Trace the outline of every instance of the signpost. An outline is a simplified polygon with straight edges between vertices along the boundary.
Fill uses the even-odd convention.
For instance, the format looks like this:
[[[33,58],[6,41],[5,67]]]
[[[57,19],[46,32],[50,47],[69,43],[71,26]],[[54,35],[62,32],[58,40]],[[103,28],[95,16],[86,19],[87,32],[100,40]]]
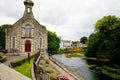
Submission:
[[[28,52],[28,62],[30,65],[30,52]]]

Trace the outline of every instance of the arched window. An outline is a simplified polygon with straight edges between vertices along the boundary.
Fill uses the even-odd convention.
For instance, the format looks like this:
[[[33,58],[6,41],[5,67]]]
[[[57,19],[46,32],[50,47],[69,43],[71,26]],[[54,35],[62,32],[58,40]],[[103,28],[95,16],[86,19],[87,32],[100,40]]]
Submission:
[[[31,28],[33,28],[29,25],[26,25],[25,28],[25,37],[31,37]]]
[[[30,8],[29,9],[28,7],[27,12],[30,13]]]

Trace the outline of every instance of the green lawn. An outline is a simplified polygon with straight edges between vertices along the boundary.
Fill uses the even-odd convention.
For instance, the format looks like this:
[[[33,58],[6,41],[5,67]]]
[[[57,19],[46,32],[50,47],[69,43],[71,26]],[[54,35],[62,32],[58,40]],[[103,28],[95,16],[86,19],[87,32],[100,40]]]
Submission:
[[[32,78],[31,72],[31,68],[33,63],[33,59],[31,59],[30,61],[30,65],[26,60],[26,62],[19,66],[14,68],[13,69],[17,71],[26,76],[30,78]]]

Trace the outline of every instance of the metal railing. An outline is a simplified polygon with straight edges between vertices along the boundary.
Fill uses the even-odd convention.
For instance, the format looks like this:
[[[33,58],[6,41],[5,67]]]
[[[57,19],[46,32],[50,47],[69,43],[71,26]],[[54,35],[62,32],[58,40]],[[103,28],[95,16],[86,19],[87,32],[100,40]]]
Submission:
[[[37,54],[35,58],[34,59],[33,66],[33,70],[35,78],[35,80],[49,80],[49,75],[46,71],[46,66],[43,73],[44,74],[40,74],[40,65],[39,67],[41,56],[44,54],[41,54],[45,51],[41,49],[40,49]],[[45,67],[46,65],[46,60],[44,65]],[[44,57],[45,57],[45,56],[44,55]]]
[[[33,70],[35,77],[36,80],[42,80],[42,79],[38,72],[39,70],[39,66],[41,55],[40,51],[39,51],[34,59],[33,66]]]

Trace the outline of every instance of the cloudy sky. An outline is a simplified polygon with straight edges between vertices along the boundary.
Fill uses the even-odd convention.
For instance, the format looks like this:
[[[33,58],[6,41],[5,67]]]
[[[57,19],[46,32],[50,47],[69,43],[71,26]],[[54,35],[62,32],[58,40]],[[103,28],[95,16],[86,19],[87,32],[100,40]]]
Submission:
[[[88,37],[94,30],[94,26],[97,20],[98,20],[104,16],[111,15],[115,15],[118,17],[120,17],[120,0],[33,0],[33,1],[35,4],[33,8],[34,16],[41,24],[46,26],[48,30],[55,32],[59,36],[63,39],[66,40],[79,40],[81,37],[86,36]],[[0,0],[0,25],[5,24],[12,24],[14,23],[23,16],[24,8],[23,0]]]

